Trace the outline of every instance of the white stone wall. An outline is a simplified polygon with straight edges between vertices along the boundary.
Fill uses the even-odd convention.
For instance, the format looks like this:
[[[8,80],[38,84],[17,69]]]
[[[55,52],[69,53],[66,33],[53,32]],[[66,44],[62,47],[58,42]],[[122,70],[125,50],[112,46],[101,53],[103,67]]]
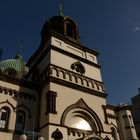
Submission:
[[[119,129],[120,134],[121,138],[121,140],[125,140],[130,139],[138,140],[136,133],[135,127],[133,121],[132,115],[130,111],[131,110],[123,109],[119,111],[118,114],[118,125],[120,126]]]

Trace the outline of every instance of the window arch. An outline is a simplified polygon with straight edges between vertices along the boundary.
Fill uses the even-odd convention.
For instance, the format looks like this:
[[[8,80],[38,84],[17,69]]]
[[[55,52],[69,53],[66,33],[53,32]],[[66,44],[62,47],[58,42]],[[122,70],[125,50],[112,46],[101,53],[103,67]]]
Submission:
[[[9,118],[10,112],[8,108],[6,107],[2,107],[0,110],[0,128],[7,128],[8,126]]]
[[[16,122],[15,129],[18,130],[23,130],[25,125],[25,112],[21,110],[19,110],[16,114]]]
[[[75,22],[70,18],[69,17],[65,17],[64,25],[64,29],[65,35],[69,37],[78,41],[79,39],[79,32],[77,31],[79,31]]]

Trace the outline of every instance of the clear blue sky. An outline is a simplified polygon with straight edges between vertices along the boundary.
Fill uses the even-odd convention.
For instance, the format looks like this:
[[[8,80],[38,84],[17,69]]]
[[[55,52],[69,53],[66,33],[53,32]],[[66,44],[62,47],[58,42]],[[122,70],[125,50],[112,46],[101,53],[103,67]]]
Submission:
[[[106,91],[109,95],[108,98],[108,103],[113,104],[126,103],[130,102],[131,97],[137,94],[137,89],[140,85],[140,30],[140,0],[66,0],[62,0],[64,14],[72,17],[76,21],[79,26],[81,38],[81,42],[86,46],[99,52],[100,54],[98,60],[102,67],[102,73],[103,81],[105,84]],[[19,45],[22,44],[23,50],[23,55],[26,61],[27,61],[37,48],[40,42],[40,32],[43,25],[45,21],[56,14],[58,9],[58,0],[0,0],[0,46],[3,50],[2,60],[14,57],[18,50]]]

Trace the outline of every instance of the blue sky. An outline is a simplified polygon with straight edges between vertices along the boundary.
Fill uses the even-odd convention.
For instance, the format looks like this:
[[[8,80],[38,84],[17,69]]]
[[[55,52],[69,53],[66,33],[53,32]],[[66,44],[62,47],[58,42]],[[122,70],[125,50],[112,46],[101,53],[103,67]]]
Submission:
[[[140,72],[140,19],[140,0],[65,0],[61,0],[62,2],[64,14],[72,17],[76,21],[79,26],[80,31],[81,41],[85,46],[95,50],[100,53],[98,60],[99,63],[102,67],[102,73],[103,81],[105,85],[106,92],[109,94],[108,99],[108,103],[113,104],[125,103],[129,103],[132,96],[134,96],[138,93],[137,89],[140,85],[140,80],[139,76]],[[14,57],[17,52],[20,45],[22,45],[23,49],[23,55],[26,61],[27,61],[37,48],[40,42],[40,32],[43,25],[45,21],[56,14],[58,10],[58,0],[26,0],[22,1],[18,0],[4,0],[0,2],[0,46],[3,50],[2,60]]]

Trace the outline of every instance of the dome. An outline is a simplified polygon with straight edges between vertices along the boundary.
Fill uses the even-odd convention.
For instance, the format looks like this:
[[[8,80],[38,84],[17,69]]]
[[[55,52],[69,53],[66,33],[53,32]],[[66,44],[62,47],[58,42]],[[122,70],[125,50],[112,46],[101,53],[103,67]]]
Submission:
[[[74,41],[80,42],[79,30],[77,25],[75,21],[70,17],[68,16],[64,16],[63,14],[59,14],[55,16],[54,15],[51,19],[50,17],[50,20],[46,21],[41,31],[41,35],[42,41],[45,40],[46,40],[46,38],[49,32],[53,31],[54,32],[59,34],[57,35],[64,35],[62,36],[73,40]]]
[[[16,59],[11,59],[5,60],[0,62],[0,70],[3,74],[4,73],[8,75],[12,75],[10,76],[14,75],[12,76],[18,75],[18,77],[22,77],[24,75],[28,72],[28,67],[25,66],[26,64],[22,58],[22,56],[18,54],[17,54],[15,58]]]

